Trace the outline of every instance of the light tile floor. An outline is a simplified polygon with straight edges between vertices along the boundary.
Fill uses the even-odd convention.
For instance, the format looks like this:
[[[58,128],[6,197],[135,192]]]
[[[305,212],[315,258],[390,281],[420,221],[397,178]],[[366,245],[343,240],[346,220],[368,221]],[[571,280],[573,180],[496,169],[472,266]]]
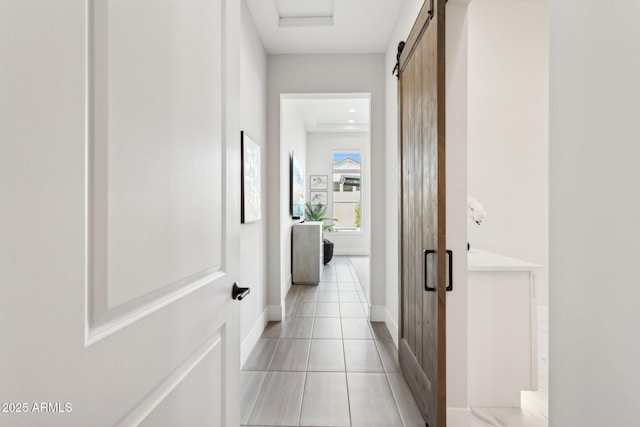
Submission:
[[[398,366],[396,349],[385,324],[368,322],[368,303],[348,257],[337,257],[323,269],[322,281],[318,286],[294,285],[286,298],[286,321],[269,323],[241,372],[242,401],[242,426],[425,426],[424,422]],[[547,427],[548,406],[548,309],[542,306],[538,311],[539,351],[539,392],[522,392],[522,408],[471,408],[470,427]]]
[[[286,298],[286,321],[269,323],[246,363],[241,374],[242,400],[242,424],[250,426],[344,426],[424,427],[424,422],[398,366],[396,349],[385,324],[368,322],[368,304],[349,257],[337,257],[323,269],[322,280],[319,285],[293,285]]]

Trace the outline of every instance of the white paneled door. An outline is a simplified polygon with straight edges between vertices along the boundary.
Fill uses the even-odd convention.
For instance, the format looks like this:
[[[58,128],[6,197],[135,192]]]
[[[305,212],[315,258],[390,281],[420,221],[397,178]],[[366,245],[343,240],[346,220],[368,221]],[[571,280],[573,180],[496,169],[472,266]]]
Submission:
[[[0,8],[0,426],[239,426],[239,303],[231,298],[232,284],[238,280],[240,204],[239,100],[239,0],[2,0]]]

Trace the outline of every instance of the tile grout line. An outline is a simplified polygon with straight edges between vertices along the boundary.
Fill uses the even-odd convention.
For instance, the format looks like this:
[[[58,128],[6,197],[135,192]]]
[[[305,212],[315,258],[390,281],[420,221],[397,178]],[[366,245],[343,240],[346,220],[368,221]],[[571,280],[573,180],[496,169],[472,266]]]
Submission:
[[[250,412],[249,413],[249,418],[247,422],[250,420],[252,415],[253,415],[253,411],[257,402],[267,377],[269,374],[269,369],[273,360],[275,357],[276,352],[280,344],[280,338],[278,338],[278,341],[271,357],[268,364],[266,369],[264,378],[263,379]],[[282,330],[280,334],[281,336],[282,332]]]
[[[318,301],[316,295],[315,305],[311,325],[311,331],[309,339],[309,346],[305,368],[305,375],[302,389],[302,393],[300,407],[298,413],[298,427],[301,423],[302,410],[304,406],[305,393],[308,375],[309,359],[310,361],[313,331],[315,324],[315,316],[317,308]]]
[[[250,411],[249,412],[249,416],[247,420],[247,423],[249,423],[253,414],[254,409],[255,411],[255,406],[258,400],[263,387],[267,377],[269,373],[268,369],[270,366],[272,362],[278,347],[280,343],[280,339],[278,339],[278,342],[271,357],[266,371],[257,371],[260,372],[265,372],[264,378],[263,379],[261,383]]]
[[[385,378],[389,387],[391,393],[394,400],[395,406],[401,421],[404,427],[407,427],[407,422],[406,422],[402,412],[400,409],[400,407],[398,399],[389,379],[389,373],[385,371]]]
[[[260,395],[260,393],[265,382],[266,381],[267,371],[257,371],[260,372],[265,372],[265,374],[258,388],[255,399],[253,399],[253,402],[249,411],[248,412],[247,423],[249,423],[254,409]]]
[[[309,371],[308,370],[309,361],[311,353],[311,350],[312,340],[309,340],[309,348],[306,365],[304,374],[305,374],[304,382],[303,383],[301,400],[300,407],[298,413],[298,421],[297,425],[300,426],[302,421],[301,419],[302,415],[302,410],[304,406],[306,387],[308,376]]]
[[[344,342],[345,338],[344,337],[344,333],[342,320],[342,316],[340,316],[340,324],[341,342],[343,351],[344,365],[345,382],[347,394],[347,399],[349,418],[349,426],[351,427],[353,423],[352,417],[350,396],[349,391],[349,383],[347,366],[346,357],[346,350]],[[339,288],[338,291],[338,305],[340,311],[340,299]]]
[[[285,313],[284,323],[299,323],[305,318],[311,318],[311,331],[302,387],[301,403],[298,409],[297,426],[302,426],[302,411],[307,398],[306,393],[306,386],[309,382],[308,375],[309,371],[314,330],[318,320],[317,311],[320,300],[320,288],[316,290],[315,298],[310,301],[304,301],[310,294],[306,292],[302,292],[302,288],[296,288],[292,300],[292,306],[296,306],[301,304],[312,303],[314,309],[311,316],[297,317],[292,314],[296,311],[291,309],[292,316]],[[370,334],[371,338],[350,338],[350,340],[365,341],[372,341],[382,367],[382,372],[364,371],[365,372],[353,371],[364,374],[375,373],[384,373],[387,386],[389,387],[398,416],[402,426],[407,426],[410,418],[400,410],[399,399],[401,395],[394,391],[390,379],[391,373],[387,369],[383,361],[382,352],[384,345],[382,345],[383,340],[377,340],[372,323],[367,312],[364,308],[364,302],[360,299],[361,307],[364,311],[364,319],[368,324],[366,328]],[[352,301],[342,301],[342,297],[350,299],[351,294],[341,295],[337,279],[337,270],[333,270],[336,277],[335,286],[337,297],[339,328],[340,335],[339,339],[342,346],[342,354],[344,361],[344,367],[342,371],[325,371],[329,372],[342,372],[345,376],[349,422],[349,426],[353,426],[352,409],[352,404],[350,400],[349,388],[348,369],[346,361],[346,349],[344,331],[344,320],[357,320],[357,318],[343,317],[342,304]],[[258,388],[258,396],[263,392],[267,375],[273,371],[269,371],[273,363],[277,351],[285,338],[285,328],[281,328],[277,343],[271,356],[262,380]],[[353,265],[349,262],[337,264],[339,266],[349,266],[352,280],[341,282],[352,286],[347,290],[357,292],[358,298],[364,296],[364,290],[355,278]],[[256,397],[249,412],[249,420],[253,414],[258,397]],[[333,290],[333,287],[322,291]],[[327,340],[336,338],[323,338]],[[299,338],[305,335],[298,335]]]
[[[343,316],[341,304],[343,303],[340,297],[340,289],[338,288],[337,273],[337,269],[335,273],[338,311],[338,316],[340,327],[340,342],[343,350],[342,354],[345,361],[345,365],[342,372],[345,374],[345,383],[347,394],[347,400],[349,416],[349,426],[352,425],[351,403],[350,401],[348,375],[346,363],[346,351],[344,342],[345,340],[343,332]],[[306,385],[308,380],[309,367],[311,352],[311,346],[314,339],[313,334],[318,317],[317,312],[320,298],[318,293],[313,301],[308,302],[315,302],[314,309],[312,314],[311,331],[309,342],[309,350],[306,362],[305,375],[302,391],[301,405],[299,409],[298,420],[298,425],[302,424],[302,410],[305,400]],[[276,372],[269,370],[273,363],[277,351],[281,344],[281,340],[287,339],[283,337],[285,328],[283,328],[278,339],[278,342],[270,359],[265,373],[265,377],[262,381],[258,394],[263,390],[266,377],[269,372]],[[291,305],[294,306],[304,303],[305,296],[297,289]],[[301,318],[293,315],[294,310],[291,310],[292,315],[287,316],[285,312],[285,322],[296,321],[300,321]],[[351,280],[347,282],[358,292],[358,285],[353,278],[353,272],[350,265]],[[365,318],[369,324],[367,328],[371,334],[372,338],[367,340],[373,340],[373,336],[371,324],[366,317],[365,311]],[[257,397],[249,414],[250,418],[255,408]],[[379,358],[381,359],[378,348],[376,348]]]
[[[371,326],[370,314],[365,312],[365,318],[367,319],[368,329],[372,336],[373,342],[383,370],[387,384],[394,400],[395,406],[403,426],[408,426],[402,414],[398,400],[398,399],[389,379],[389,372],[387,372],[387,368],[385,366],[381,352],[380,347],[376,341],[375,336],[372,325]],[[355,270],[352,263],[350,262],[352,273],[356,278]],[[357,286],[356,285],[356,289],[359,287],[364,295],[364,291],[361,286]],[[370,303],[367,299],[366,303],[370,305]],[[362,304],[365,304],[365,303],[361,301]],[[365,298],[366,300],[366,293]]]

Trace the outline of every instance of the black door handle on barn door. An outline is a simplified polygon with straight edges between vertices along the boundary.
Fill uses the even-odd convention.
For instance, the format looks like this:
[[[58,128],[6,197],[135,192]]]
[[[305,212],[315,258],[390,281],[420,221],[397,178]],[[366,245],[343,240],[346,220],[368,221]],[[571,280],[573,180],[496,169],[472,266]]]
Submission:
[[[242,301],[250,292],[250,288],[246,287],[239,287],[237,283],[237,282],[233,284],[232,293],[232,298],[235,300]]]
[[[436,287],[428,287],[428,256],[437,252],[434,250],[424,250],[424,287],[425,291],[436,292]],[[453,252],[450,250],[446,250],[448,257],[448,285],[445,291],[453,291]]]
[[[453,289],[453,254],[452,250],[446,250],[446,252],[449,256],[448,257],[449,264],[448,267],[448,275],[449,283],[446,289],[446,291],[452,291]]]

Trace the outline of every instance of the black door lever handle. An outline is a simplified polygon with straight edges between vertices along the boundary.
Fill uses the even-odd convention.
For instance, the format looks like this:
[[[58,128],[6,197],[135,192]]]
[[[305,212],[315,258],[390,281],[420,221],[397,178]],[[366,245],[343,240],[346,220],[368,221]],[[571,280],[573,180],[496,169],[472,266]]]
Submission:
[[[237,282],[233,284],[232,293],[232,298],[235,300],[242,301],[250,292],[250,288],[246,287],[239,287],[237,283]]]

